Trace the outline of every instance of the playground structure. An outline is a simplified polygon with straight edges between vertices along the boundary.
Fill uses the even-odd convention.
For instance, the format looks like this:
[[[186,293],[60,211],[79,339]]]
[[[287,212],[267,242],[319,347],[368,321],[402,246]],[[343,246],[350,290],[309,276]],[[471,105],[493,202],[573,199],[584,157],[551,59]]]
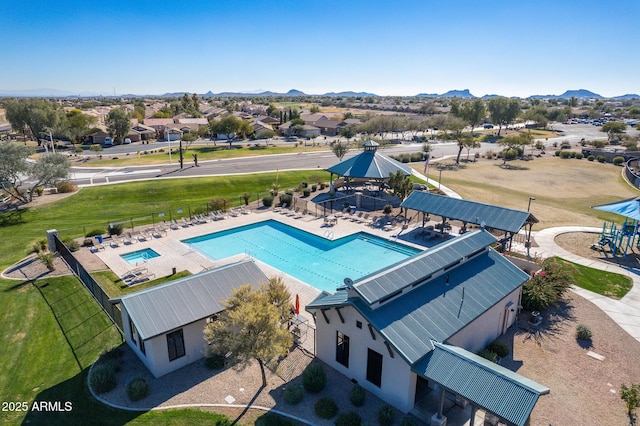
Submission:
[[[598,239],[597,243],[593,244],[592,248],[601,250],[605,253],[609,253],[614,257],[621,254],[625,259],[630,250],[638,245],[640,234],[640,223],[634,219],[626,218],[623,224],[619,227],[613,222],[604,222],[603,227]]]

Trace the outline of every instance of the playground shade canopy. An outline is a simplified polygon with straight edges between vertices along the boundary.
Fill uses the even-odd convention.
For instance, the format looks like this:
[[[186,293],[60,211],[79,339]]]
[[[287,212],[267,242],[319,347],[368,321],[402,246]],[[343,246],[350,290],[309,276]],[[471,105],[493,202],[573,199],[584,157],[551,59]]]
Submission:
[[[623,216],[629,218],[636,220],[640,220],[640,197],[635,197],[628,199],[624,200],[606,204],[596,206],[592,206],[591,208],[604,211],[615,213]]]

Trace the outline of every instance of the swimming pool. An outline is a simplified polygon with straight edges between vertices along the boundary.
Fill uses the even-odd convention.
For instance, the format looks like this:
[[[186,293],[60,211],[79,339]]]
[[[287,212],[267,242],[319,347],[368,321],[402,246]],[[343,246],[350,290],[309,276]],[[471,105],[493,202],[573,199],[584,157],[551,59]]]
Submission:
[[[155,258],[161,256],[156,252],[149,248],[144,249],[120,255],[122,258],[130,264],[137,264],[145,262],[150,259]]]
[[[332,292],[339,286],[343,285],[344,278],[357,279],[419,253],[418,249],[386,240],[364,232],[358,233],[335,240],[329,240],[273,220],[256,223],[181,241],[213,259],[221,259],[243,253],[247,254],[321,290]]]

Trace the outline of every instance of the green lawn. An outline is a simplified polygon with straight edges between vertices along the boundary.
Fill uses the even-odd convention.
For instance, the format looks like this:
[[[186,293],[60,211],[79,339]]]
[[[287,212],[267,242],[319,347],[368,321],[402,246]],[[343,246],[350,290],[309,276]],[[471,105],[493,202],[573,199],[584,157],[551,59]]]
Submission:
[[[96,228],[106,230],[109,223],[140,218],[134,225],[151,224],[153,220],[158,220],[158,213],[165,213],[164,219],[188,216],[189,212],[204,211],[209,201],[217,197],[227,198],[233,207],[243,203],[242,195],[245,191],[251,194],[251,201],[255,201],[265,195],[276,179],[276,173],[263,173],[252,175],[222,176],[186,179],[173,179],[145,181],[116,185],[83,188],[78,193],[54,203],[26,209],[18,211],[14,210],[0,213],[0,240],[3,244],[3,249],[0,253],[0,267],[6,267],[24,257],[28,252],[33,242],[45,238],[47,229],[57,229],[62,239],[79,237]],[[314,182],[318,179],[328,181],[329,174],[323,171],[280,172],[277,177],[281,189],[294,187],[303,181]]]
[[[570,262],[565,260],[561,260],[563,264],[569,266],[574,276],[575,285],[579,287],[610,298],[618,300],[625,296],[632,287],[633,283],[631,279],[622,275],[590,268]]]
[[[290,143],[284,146],[282,142],[274,146],[272,141],[267,148],[265,139],[257,141],[246,141],[239,149],[235,143],[233,149],[228,149],[229,144],[221,140],[215,147],[212,143],[206,146],[196,145],[190,146],[183,151],[184,165],[193,165],[193,155],[197,153],[199,161],[216,160],[220,159],[246,157],[265,155],[286,154],[315,151],[329,151],[329,146],[312,146],[313,141],[307,141],[306,144]],[[74,166],[82,167],[109,166],[129,166],[163,164],[169,164],[169,150],[167,144],[156,144],[142,146],[139,157],[136,153],[124,154],[110,154],[107,150],[100,152],[102,159],[79,163],[73,163]],[[178,143],[171,145],[172,151],[171,160],[173,164],[179,164]]]

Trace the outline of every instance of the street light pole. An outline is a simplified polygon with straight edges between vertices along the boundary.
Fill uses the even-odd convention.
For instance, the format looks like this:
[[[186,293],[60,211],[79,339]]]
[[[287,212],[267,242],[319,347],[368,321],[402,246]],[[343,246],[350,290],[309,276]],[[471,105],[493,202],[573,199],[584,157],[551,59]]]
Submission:
[[[528,233],[525,229],[525,231],[527,234],[526,248],[527,252],[527,259],[531,259],[530,255],[531,239],[531,235],[533,223],[527,219],[528,223]],[[531,202],[531,201],[535,200],[535,197],[531,196],[530,195],[528,203],[527,212],[530,212]]]

